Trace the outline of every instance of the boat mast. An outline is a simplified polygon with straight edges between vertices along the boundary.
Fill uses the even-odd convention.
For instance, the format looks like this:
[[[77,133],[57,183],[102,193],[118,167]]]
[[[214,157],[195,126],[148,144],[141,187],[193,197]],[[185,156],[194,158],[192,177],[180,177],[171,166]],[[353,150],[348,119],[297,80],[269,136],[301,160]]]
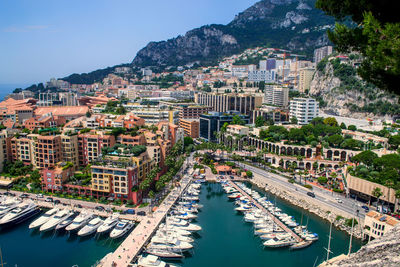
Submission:
[[[327,250],[327,254],[326,261],[330,260],[329,259],[329,255],[331,252],[330,247],[331,243],[331,239],[332,225],[332,221],[330,221],[330,230],[329,234],[328,247],[326,250]]]
[[[352,254],[351,253],[352,244],[352,240],[354,228],[354,216],[352,219],[352,226],[350,235],[349,248],[348,255]]]

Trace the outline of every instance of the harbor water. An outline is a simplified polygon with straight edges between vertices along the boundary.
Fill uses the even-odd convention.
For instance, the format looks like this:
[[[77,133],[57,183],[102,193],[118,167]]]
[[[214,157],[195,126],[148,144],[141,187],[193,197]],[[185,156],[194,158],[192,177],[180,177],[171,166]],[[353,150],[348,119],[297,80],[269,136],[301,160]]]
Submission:
[[[57,233],[52,232],[40,233],[37,229],[33,230],[29,229],[29,224],[38,217],[35,217],[18,225],[5,229],[0,229],[0,245],[2,252],[3,260],[8,266],[29,267],[66,267],[77,266],[81,267],[94,265],[99,260],[108,253],[115,250],[123,240],[110,240],[106,234],[98,238],[93,235],[86,237],[78,237],[76,233],[70,235],[64,231]]]
[[[316,266],[326,259],[326,250],[328,243],[330,226],[328,222],[307,213],[303,213],[303,224],[306,225],[308,216],[308,229],[313,232],[318,233],[320,239],[308,247],[300,250],[291,251],[287,248],[282,248],[268,249],[263,247],[262,242],[258,237],[254,235],[253,224],[244,222],[244,217],[234,210],[234,202],[228,200],[227,196],[219,183],[203,184],[200,197],[200,203],[204,205],[203,209],[199,214],[196,223],[202,226],[203,229],[198,237],[194,246],[193,255],[182,260],[179,265],[192,267],[215,266],[278,266],[286,267],[289,266]],[[348,248],[350,236],[342,231],[332,228],[331,248],[332,252],[331,257],[348,252]],[[302,210],[290,204],[276,198],[276,205],[284,212],[293,216],[300,223],[302,215]],[[360,248],[361,244],[360,240],[353,239],[352,251],[356,251]],[[274,197],[267,195],[271,201],[275,201]]]

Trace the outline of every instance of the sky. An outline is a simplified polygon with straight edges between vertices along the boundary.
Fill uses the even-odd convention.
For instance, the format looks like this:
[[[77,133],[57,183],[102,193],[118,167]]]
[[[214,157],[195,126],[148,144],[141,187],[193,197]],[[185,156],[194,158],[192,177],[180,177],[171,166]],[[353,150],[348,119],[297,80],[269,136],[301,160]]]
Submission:
[[[0,84],[33,83],[44,82],[53,77],[60,78],[73,73],[89,72],[101,68],[131,62],[138,51],[151,41],[159,41],[185,34],[188,30],[208,24],[227,24],[233,19],[235,15],[254,4],[258,0],[203,0],[199,1],[191,0],[125,0],[0,0]]]

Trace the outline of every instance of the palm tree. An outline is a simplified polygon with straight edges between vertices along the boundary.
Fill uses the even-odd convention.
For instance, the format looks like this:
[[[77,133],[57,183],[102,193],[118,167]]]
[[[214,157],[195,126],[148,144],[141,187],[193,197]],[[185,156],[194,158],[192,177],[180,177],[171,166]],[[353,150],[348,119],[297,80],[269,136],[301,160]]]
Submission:
[[[395,198],[396,196],[395,205],[395,210],[397,213],[398,208],[397,205],[398,207],[398,202],[400,198],[400,189],[397,189],[395,192]]]
[[[388,203],[388,207],[390,211],[390,189],[394,186],[394,182],[391,180],[386,180],[385,182],[385,186],[388,187],[388,199],[387,197]]]
[[[379,204],[379,199],[383,194],[380,188],[379,187],[375,187],[372,192],[372,195],[377,198],[377,207]]]

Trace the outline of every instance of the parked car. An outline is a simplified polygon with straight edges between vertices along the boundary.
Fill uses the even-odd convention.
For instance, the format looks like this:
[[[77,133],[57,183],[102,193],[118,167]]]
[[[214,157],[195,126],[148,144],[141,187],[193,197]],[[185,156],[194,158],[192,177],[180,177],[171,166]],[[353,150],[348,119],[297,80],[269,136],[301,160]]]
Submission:
[[[135,214],[135,210],[133,209],[126,209],[128,210],[124,210],[123,213],[124,214],[133,214],[131,215]]]
[[[105,208],[102,206],[96,206],[95,209],[102,212],[103,211],[105,211]]]
[[[315,194],[312,192],[307,192],[307,195],[311,197],[315,198]]]
[[[109,213],[113,212],[112,208],[106,207],[108,208],[105,208],[106,213],[107,212],[111,212]]]
[[[82,205],[78,204],[76,204],[75,207],[78,208],[82,208]]]
[[[29,195],[25,193],[24,193],[20,195],[20,198],[29,198]]]
[[[36,197],[39,198],[43,198],[43,194],[37,194]]]
[[[4,195],[9,196],[15,196],[15,194],[11,192],[4,192],[3,196]]]
[[[47,202],[53,202],[53,198],[49,197],[48,197],[44,200]]]
[[[136,215],[142,216],[146,216],[146,212],[144,211],[140,211],[136,213],[138,214]]]
[[[55,204],[60,204],[61,203],[60,200],[57,199],[52,202]]]
[[[343,203],[343,201],[339,198],[335,198],[335,200],[339,203]]]
[[[365,205],[363,205],[362,207],[367,213],[369,211],[369,207]]]

